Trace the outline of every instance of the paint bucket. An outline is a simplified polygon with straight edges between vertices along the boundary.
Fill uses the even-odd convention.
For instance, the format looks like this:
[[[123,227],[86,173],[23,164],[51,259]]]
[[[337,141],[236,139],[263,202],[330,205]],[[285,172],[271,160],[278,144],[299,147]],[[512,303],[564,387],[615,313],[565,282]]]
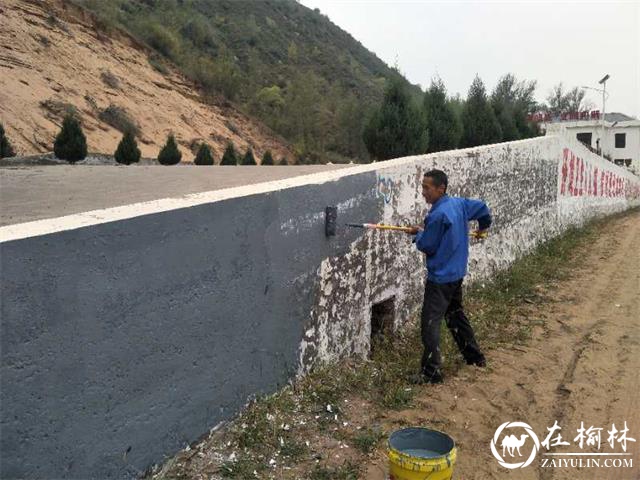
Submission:
[[[389,480],[447,480],[451,479],[456,458],[456,451],[455,444],[452,438],[445,434],[434,430],[416,427],[403,429],[395,432],[388,439]]]

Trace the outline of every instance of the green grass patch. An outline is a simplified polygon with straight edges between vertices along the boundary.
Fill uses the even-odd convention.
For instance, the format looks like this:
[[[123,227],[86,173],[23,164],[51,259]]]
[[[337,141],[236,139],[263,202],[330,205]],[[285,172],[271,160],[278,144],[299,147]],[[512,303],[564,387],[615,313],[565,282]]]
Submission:
[[[357,480],[360,470],[360,466],[352,461],[348,461],[341,465],[342,466],[335,467],[316,465],[309,477],[312,480]]]
[[[368,454],[377,447],[378,443],[385,437],[385,435],[381,428],[368,428],[358,432],[353,438],[352,441],[353,445],[364,454]]]
[[[219,471],[223,478],[236,479],[245,479],[256,478],[253,472],[262,472],[265,468],[264,463],[257,462],[247,457],[245,458],[241,458],[235,461],[229,461],[222,464]]]

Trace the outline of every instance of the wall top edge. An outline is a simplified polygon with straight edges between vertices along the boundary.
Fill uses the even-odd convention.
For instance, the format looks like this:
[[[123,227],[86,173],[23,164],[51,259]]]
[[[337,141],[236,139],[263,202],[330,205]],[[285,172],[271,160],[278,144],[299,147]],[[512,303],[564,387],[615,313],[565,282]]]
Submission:
[[[553,135],[509,142],[400,158],[326,172],[320,172],[284,179],[243,186],[183,195],[179,197],[166,198],[89,211],[51,218],[2,226],[0,230],[0,243],[17,240],[132,218],[145,215],[159,213],[237,198],[265,193],[308,185],[320,184],[338,180],[345,177],[367,173],[378,172],[413,165],[418,161],[447,157],[471,156],[475,151],[479,154],[497,147],[508,148],[521,145],[545,143],[556,139]]]

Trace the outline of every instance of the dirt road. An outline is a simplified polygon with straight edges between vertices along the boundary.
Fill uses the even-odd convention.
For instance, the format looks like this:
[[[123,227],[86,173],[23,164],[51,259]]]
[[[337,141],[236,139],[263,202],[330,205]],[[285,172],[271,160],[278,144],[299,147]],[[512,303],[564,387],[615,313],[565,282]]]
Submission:
[[[528,317],[543,319],[527,346],[501,349],[489,352],[489,368],[466,367],[456,378],[449,379],[443,386],[423,386],[416,400],[417,408],[388,414],[384,424],[388,431],[410,425],[430,425],[449,433],[458,443],[458,460],[453,477],[459,480],[512,478],[550,480],[579,479],[640,479],[640,213],[608,222],[569,279],[554,286],[549,293],[553,301],[529,306]],[[534,461],[527,467],[510,470],[501,466],[491,453],[490,444],[496,430],[502,423],[515,421],[526,422],[542,443],[556,421],[561,430],[554,431],[548,449],[541,446]],[[386,460],[382,449],[369,466],[364,478],[375,480],[386,478]],[[591,427],[599,429],[601,445],[587,445],[586,435],[580,448],[580,429],[583,422],[585,432]],[[529,435],[521,448],[522,457],[505,455],[504,462],[513,463],[525,461],[534,446]],[[628,428],[627,437],[638,441],[627,441],[625,451],[620,440],[625,421]],[[631,458],[632,467],[604,467],[607,462],[628,462]],[[501,434],[512,433],[521,439],[524,429],[512,428]],[[616,429],[613,449],[608,441],[613,423]],[[559,433],[568,444],[553,446]],[[559,453],[583,453],[578,457]],[[583,466],[556,466],[576,464],[581,461]],[[502,454],[499,442],[496,449]]]

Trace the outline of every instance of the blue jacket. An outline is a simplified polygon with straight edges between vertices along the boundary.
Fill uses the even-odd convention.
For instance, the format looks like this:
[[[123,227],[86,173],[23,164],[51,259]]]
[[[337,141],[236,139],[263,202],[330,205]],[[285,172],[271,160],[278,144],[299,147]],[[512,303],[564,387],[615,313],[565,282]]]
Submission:
[[[479,228],[483,230],[489,227],[491,223],[490,211],[485,203],[479,200],[457,197],[450,197],[446,194],[435,202],[425,218],[424,229],[417,234],[414,240],[418,249],[426,254],[426,263],[428,274],[428,280],[437,283],[446,283],[460,280],[466,275],[467,269],[469,238],[469,221],[478,220]]]

